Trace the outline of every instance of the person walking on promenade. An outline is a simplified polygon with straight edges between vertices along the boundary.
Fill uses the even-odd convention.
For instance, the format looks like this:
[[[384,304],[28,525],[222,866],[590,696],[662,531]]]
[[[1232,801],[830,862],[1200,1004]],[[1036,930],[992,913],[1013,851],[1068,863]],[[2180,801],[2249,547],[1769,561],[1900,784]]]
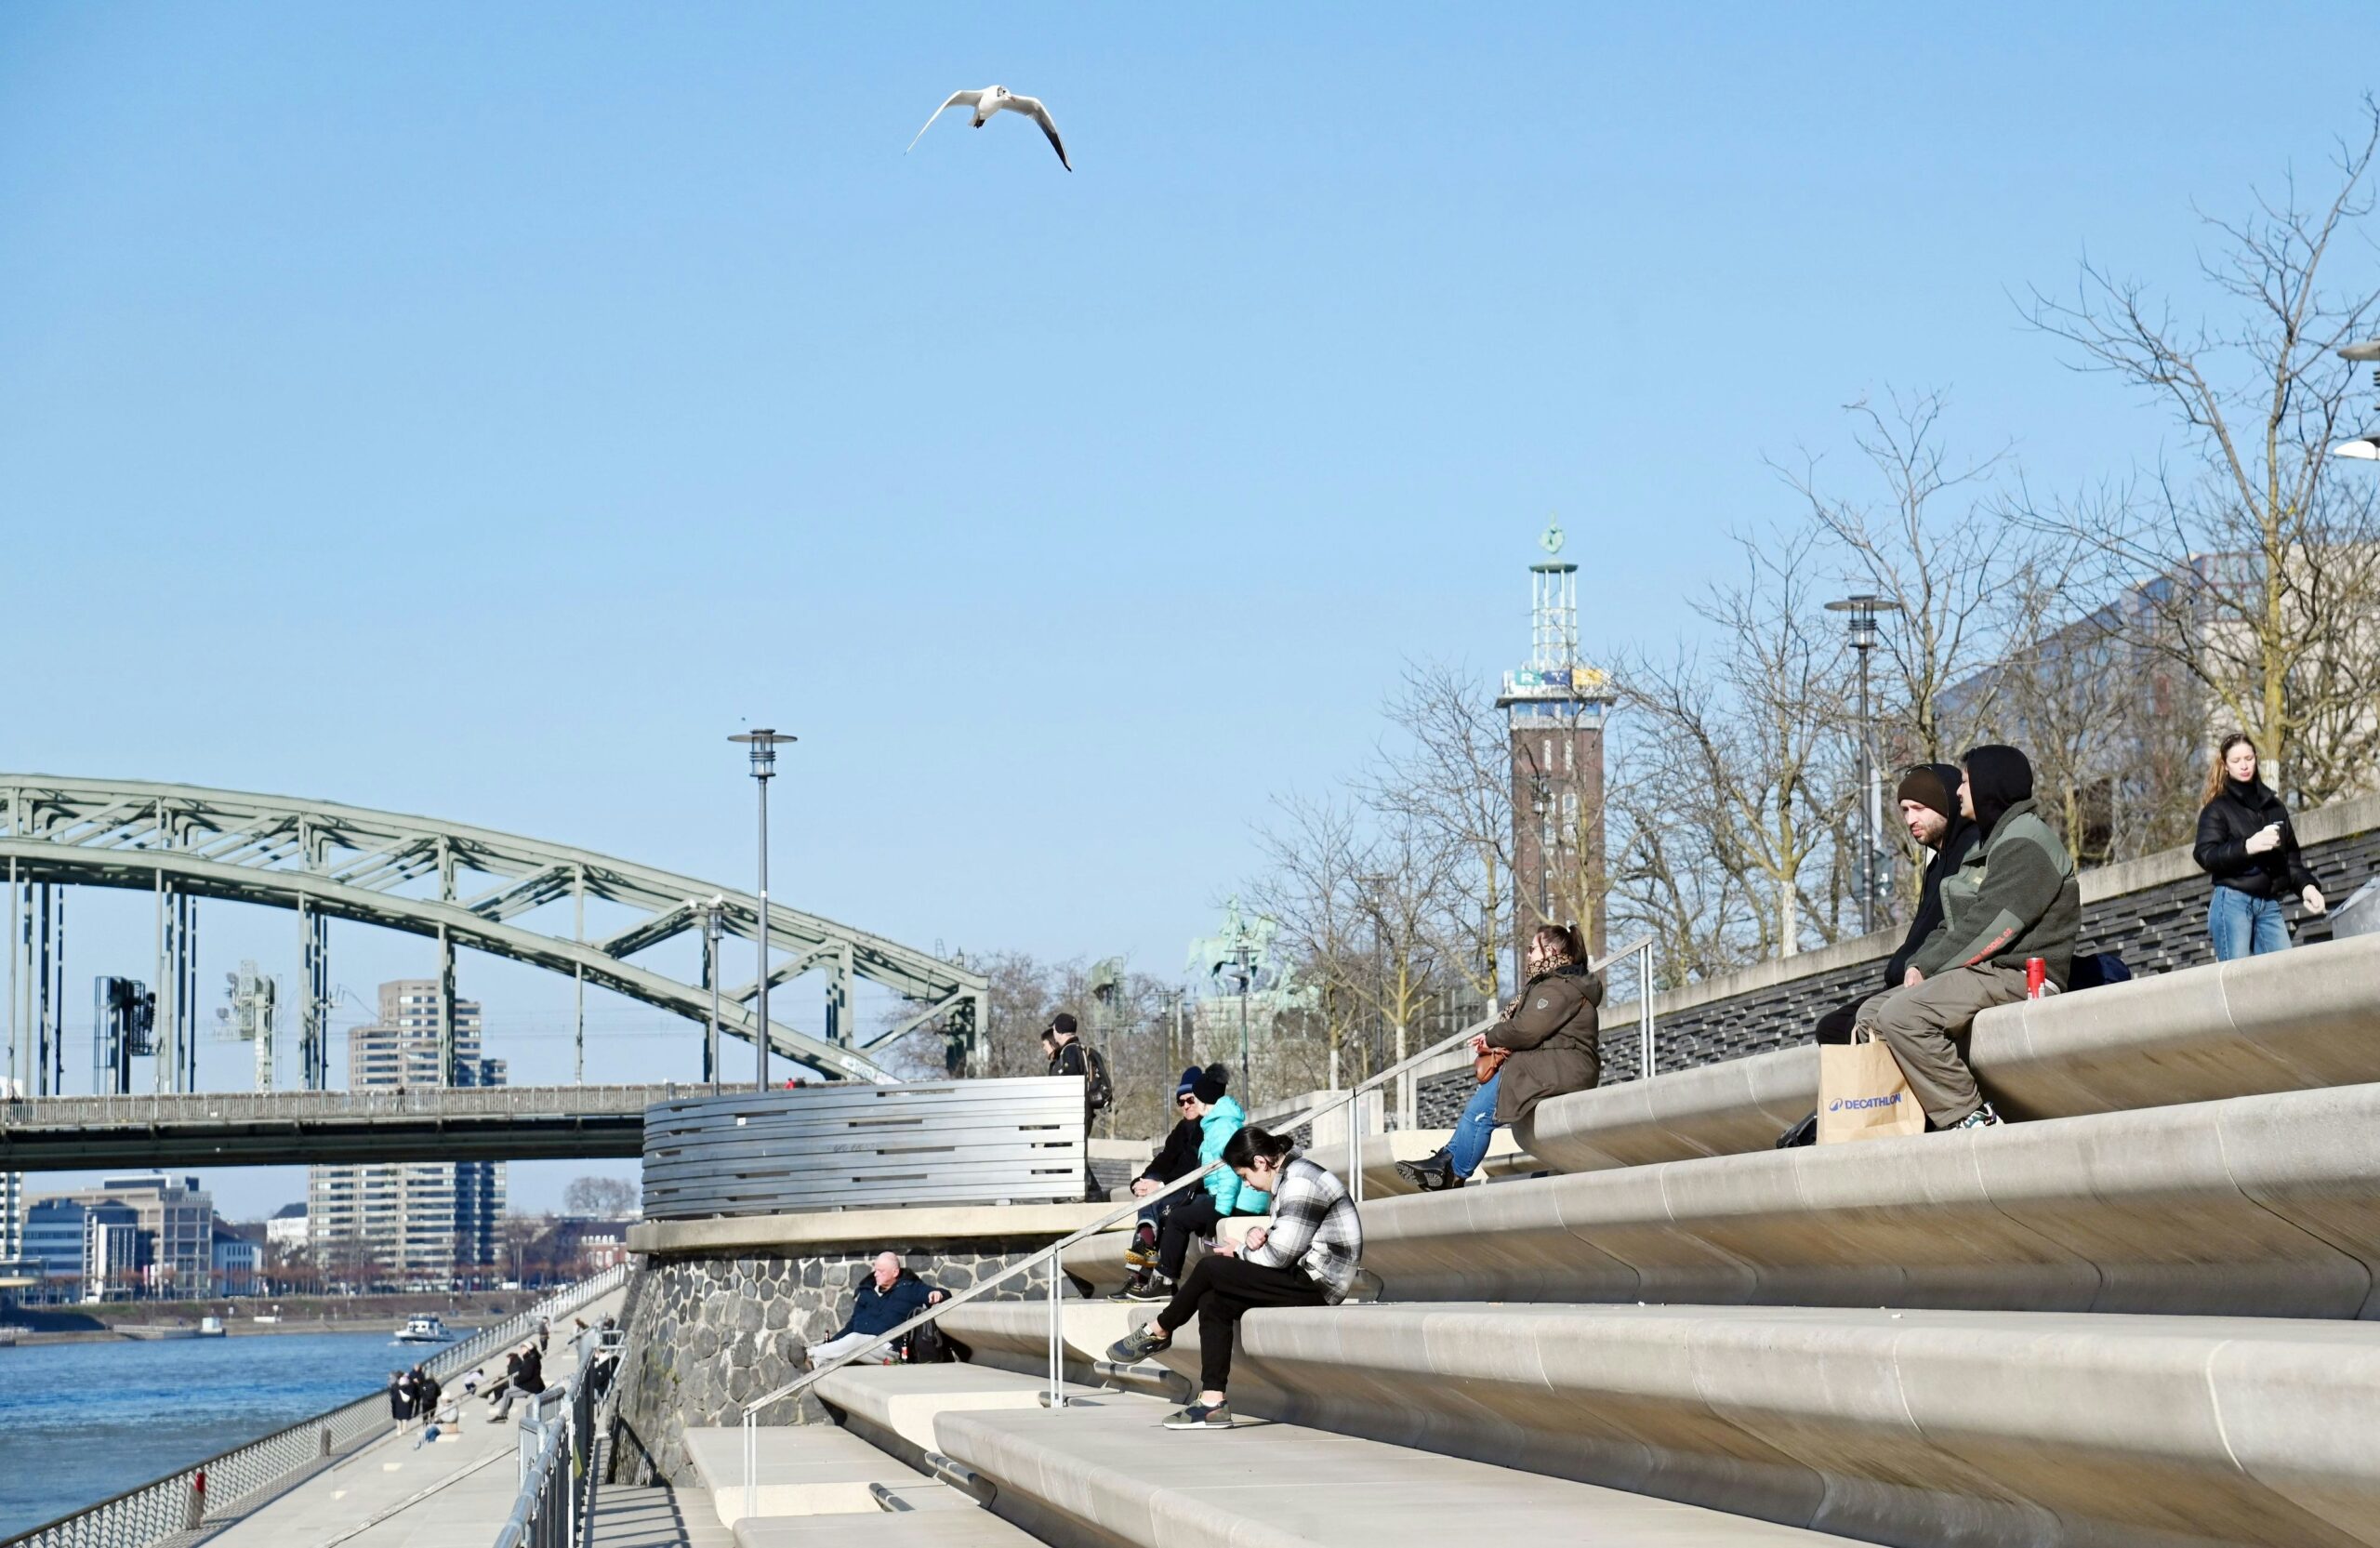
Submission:
[[[413,1394],[405,1372],[392,1369],[389,1374],[388,1393],[391,1418],[396,1422],[401,1434],[406,1429],[413,1413]]]
[[[1225,1157],[1229,1142],[1246,1124],[1245,1111],[1226,1091],[1228,1072],[1217,1066],[1201,1073],[1182,1110],[1197,1118],[1202,1129],[1197,1164],[1207,1170],[1202,1189],[1185,1189],[1166,1211],[1159,1230],[1156,1265],[1138,1274],[1113,1298],[1140,1301],[1168,1301],[1175,1295],[1191,1238],[1211,1237],[1221,1220],[1236,1214],[1248,1215],[1265,1213],[1271,1202],[1263,1191],[1249,1186],[1230,1169],[1212,1166]]]
[[[2276,793],[2260,780],[2257,748],[2246,734],[2235,733],[2222,739],[2207,777],[2193,850],[2193,860],[2215,880],[2207,922],[2217,961],[2286,949],[2292,945],[2281,900],[2294,893],[2310,914],[2320,915],[2327,909],[2323,895],[2305,863],[2289,815]]]
[[[1199,1166],[1198,1154],[1203,1134],[1199,1118],[1192,1111],[1194,1089],[1202,1075],[1224,1070],[1220,1065],[1204,1071],[1194,1065],[1183,1070],[1172,1097],[1177,1119],[1156,1154],[1130,1187],[1134,1196],[1143,1197],[1185,1176]],[[1159,1224],[1167,1209],[1180,1198],[1176,1196],[1143,1207],[1126,1256],[1127,1265],[1136,1272],[1151,1267],[1157,1260]]]
[[[1862,1002],[1856,1015],[1857,1026],[1887,1043],[1934,1130],[1990,1126],[2003,1121],[1982,1094],[1956,1043],[1982,1010],[2025,999],[2028,959],[2042,959],[2047,981],[2062,989],[2067,986],[2081,920],[2079,882],[2072,854],[2035,808],[2030,761],[2016,748],[1993,745],[1971,748],[1961,761],[1960,812],[1977,824],[1981,840],[1938,888],[1944,918],[1907,963],[1909,983]]]
[[[1172,1335],[1196,1317],[1200,1332],[1200,1390],[1192,1403],[1162,1422],[1170,1429],[1222,1429],[1233,1426],[1226,1392],[1236,1329],[1245,1311],[1261,1306],[1317,1306],[1338,1303],[1352,1290],[1360,1266],[1363,1232],[1357,1210],[1344,1184],[1331,1172],[1294,1152],[1289,1137],[1247,1126],[1233,1135],[1221,1158],[1247,1189],[1269,1193],[1275,1201],[1273,1222],[1250,1232],[1242,1249],[1222,1242],[1195,1266],[1165,1309],[1108,1348],[1107,1358],[1125,1365],[1137,1364],[1171,1344]]]
[[[1592,973],[1585,942],[1576,925],[1545,924],[1534,932],[1525,962],[1529,976],[1504,1018],[1471,1040],[1474,1059],[1504,1055],[1471,1097],[1448,1144],[1425,1159],[1397,1162],[1398,1172],[1422,1192],[1461,1187],[1483,1161],[1495,1129],[1517,1123],[1546,1097],[1595,1088],[1599,1080],[1598,1010],[1605,994],[1605,983]]]

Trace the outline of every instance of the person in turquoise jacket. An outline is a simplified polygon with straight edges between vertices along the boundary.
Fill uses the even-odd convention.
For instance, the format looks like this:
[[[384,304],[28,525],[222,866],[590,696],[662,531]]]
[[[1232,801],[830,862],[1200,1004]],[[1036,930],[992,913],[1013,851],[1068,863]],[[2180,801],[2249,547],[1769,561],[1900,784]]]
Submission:
[[[1209,1067],[1193,1085],[1184,1110],[1200,1123],[1199,1162],[1211,1168],[1203,1178],[1203,1191],[1188,1190],[1167,1210],[1159,1226],[1157,1265],[1136,1276],[1121,1291],[1122,1300],[1170,1300],[1193,1237],[1210,1237],[1220,1221],[1231,1215],[1268,1215],[1272,1204],[1268,1195],[1246,1185],[1231,1169],[1217,1165],[1230,1138],[1247,1124],[1243,1107],[1226,1092],[1228,1071],[1220,1065]]]

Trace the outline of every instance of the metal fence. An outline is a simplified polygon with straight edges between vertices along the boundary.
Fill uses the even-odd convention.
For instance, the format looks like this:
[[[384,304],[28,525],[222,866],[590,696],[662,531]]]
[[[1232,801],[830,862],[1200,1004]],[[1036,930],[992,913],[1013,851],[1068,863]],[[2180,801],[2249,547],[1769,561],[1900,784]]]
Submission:
[[[578,1356],[574,1374],[557,1400],[540,1403],[524,1427],[534,1435],[514,1507],[496,1535],[496,1548],[582,1548],[589,1542],[600,1472],[597,1452],[609,1423],[624,1330],[590,1330],[577,1340]]]
[[[259,1494],[288,1483],[320,1464],[379,1437],[393,1426],[386,1393],[381,1390],[47,1523],[2,1544],[0,1548],[142,1548],[241,1511]],[[423,1364],[442,1380],[536,1332],[539,1317],[556,1318],[569,1315],[623,1284],[628,1272],[625,1263],[570,1287],[532,1308],[440,1352]]]
[[[1084,1192],[1085,1134],[1082,1080],[1075,1078],[1026,1078],[875,1086],[846,1085],[721,1095],[660,1103],[647,1113],[643,1156],[644,1213],[647,1219],[683,1219],[864,1207],[1080,1200]]]
[[[485,1116],[494,1117],[637,1113],[694,1087],[686,1082],[635,1084],[587,1084],[544,1087],[428,1087],[405,1091],[150,1093],[96,1096],[18,1097],[0,1102],[0,1122],[13,1128],[151,1126],[197,1123],[267,1122]]]

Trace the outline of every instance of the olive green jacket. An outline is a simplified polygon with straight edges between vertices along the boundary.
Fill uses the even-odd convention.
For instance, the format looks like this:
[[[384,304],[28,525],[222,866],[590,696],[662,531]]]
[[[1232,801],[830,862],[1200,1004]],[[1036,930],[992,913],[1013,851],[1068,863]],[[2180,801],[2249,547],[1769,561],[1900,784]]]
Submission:
[[[2076,864],[2060,839],[2028,800],[2009,806],[1995,827],[1939,885],[1944,919],[1908,963],[1926,977],[1960,966],[2021,967],[2030,957],[2043,958],[2049,980],[2066,987],[2082,920]]]

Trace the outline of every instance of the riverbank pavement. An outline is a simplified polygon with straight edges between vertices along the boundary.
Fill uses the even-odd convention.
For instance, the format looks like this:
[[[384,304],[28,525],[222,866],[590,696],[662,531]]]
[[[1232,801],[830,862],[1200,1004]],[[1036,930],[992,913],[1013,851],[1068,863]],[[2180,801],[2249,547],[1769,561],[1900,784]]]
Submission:
[[[438,1439],[416,1447],[421,1431],[388,1435],[241,1515],[177,1540],[177,1548],[485,1548],[513,1507],[519,1489],[519,1422],[528,1406],[516,1403],[511,1420],[490,1425],[483,1398],[462,1398],[459,1376],[450,1379],[446,1392],[456,1400],[457,1424],[442,1425]],[[566,1383],[577,1368],[573,1345],[558,1330],[548,1351],[547,1380],[556,1387]],[[591,1326],[622,1312],[626,1293],[617,1290],[576,1313]],[[501,1370],[501,1354],[488,1363]]]

